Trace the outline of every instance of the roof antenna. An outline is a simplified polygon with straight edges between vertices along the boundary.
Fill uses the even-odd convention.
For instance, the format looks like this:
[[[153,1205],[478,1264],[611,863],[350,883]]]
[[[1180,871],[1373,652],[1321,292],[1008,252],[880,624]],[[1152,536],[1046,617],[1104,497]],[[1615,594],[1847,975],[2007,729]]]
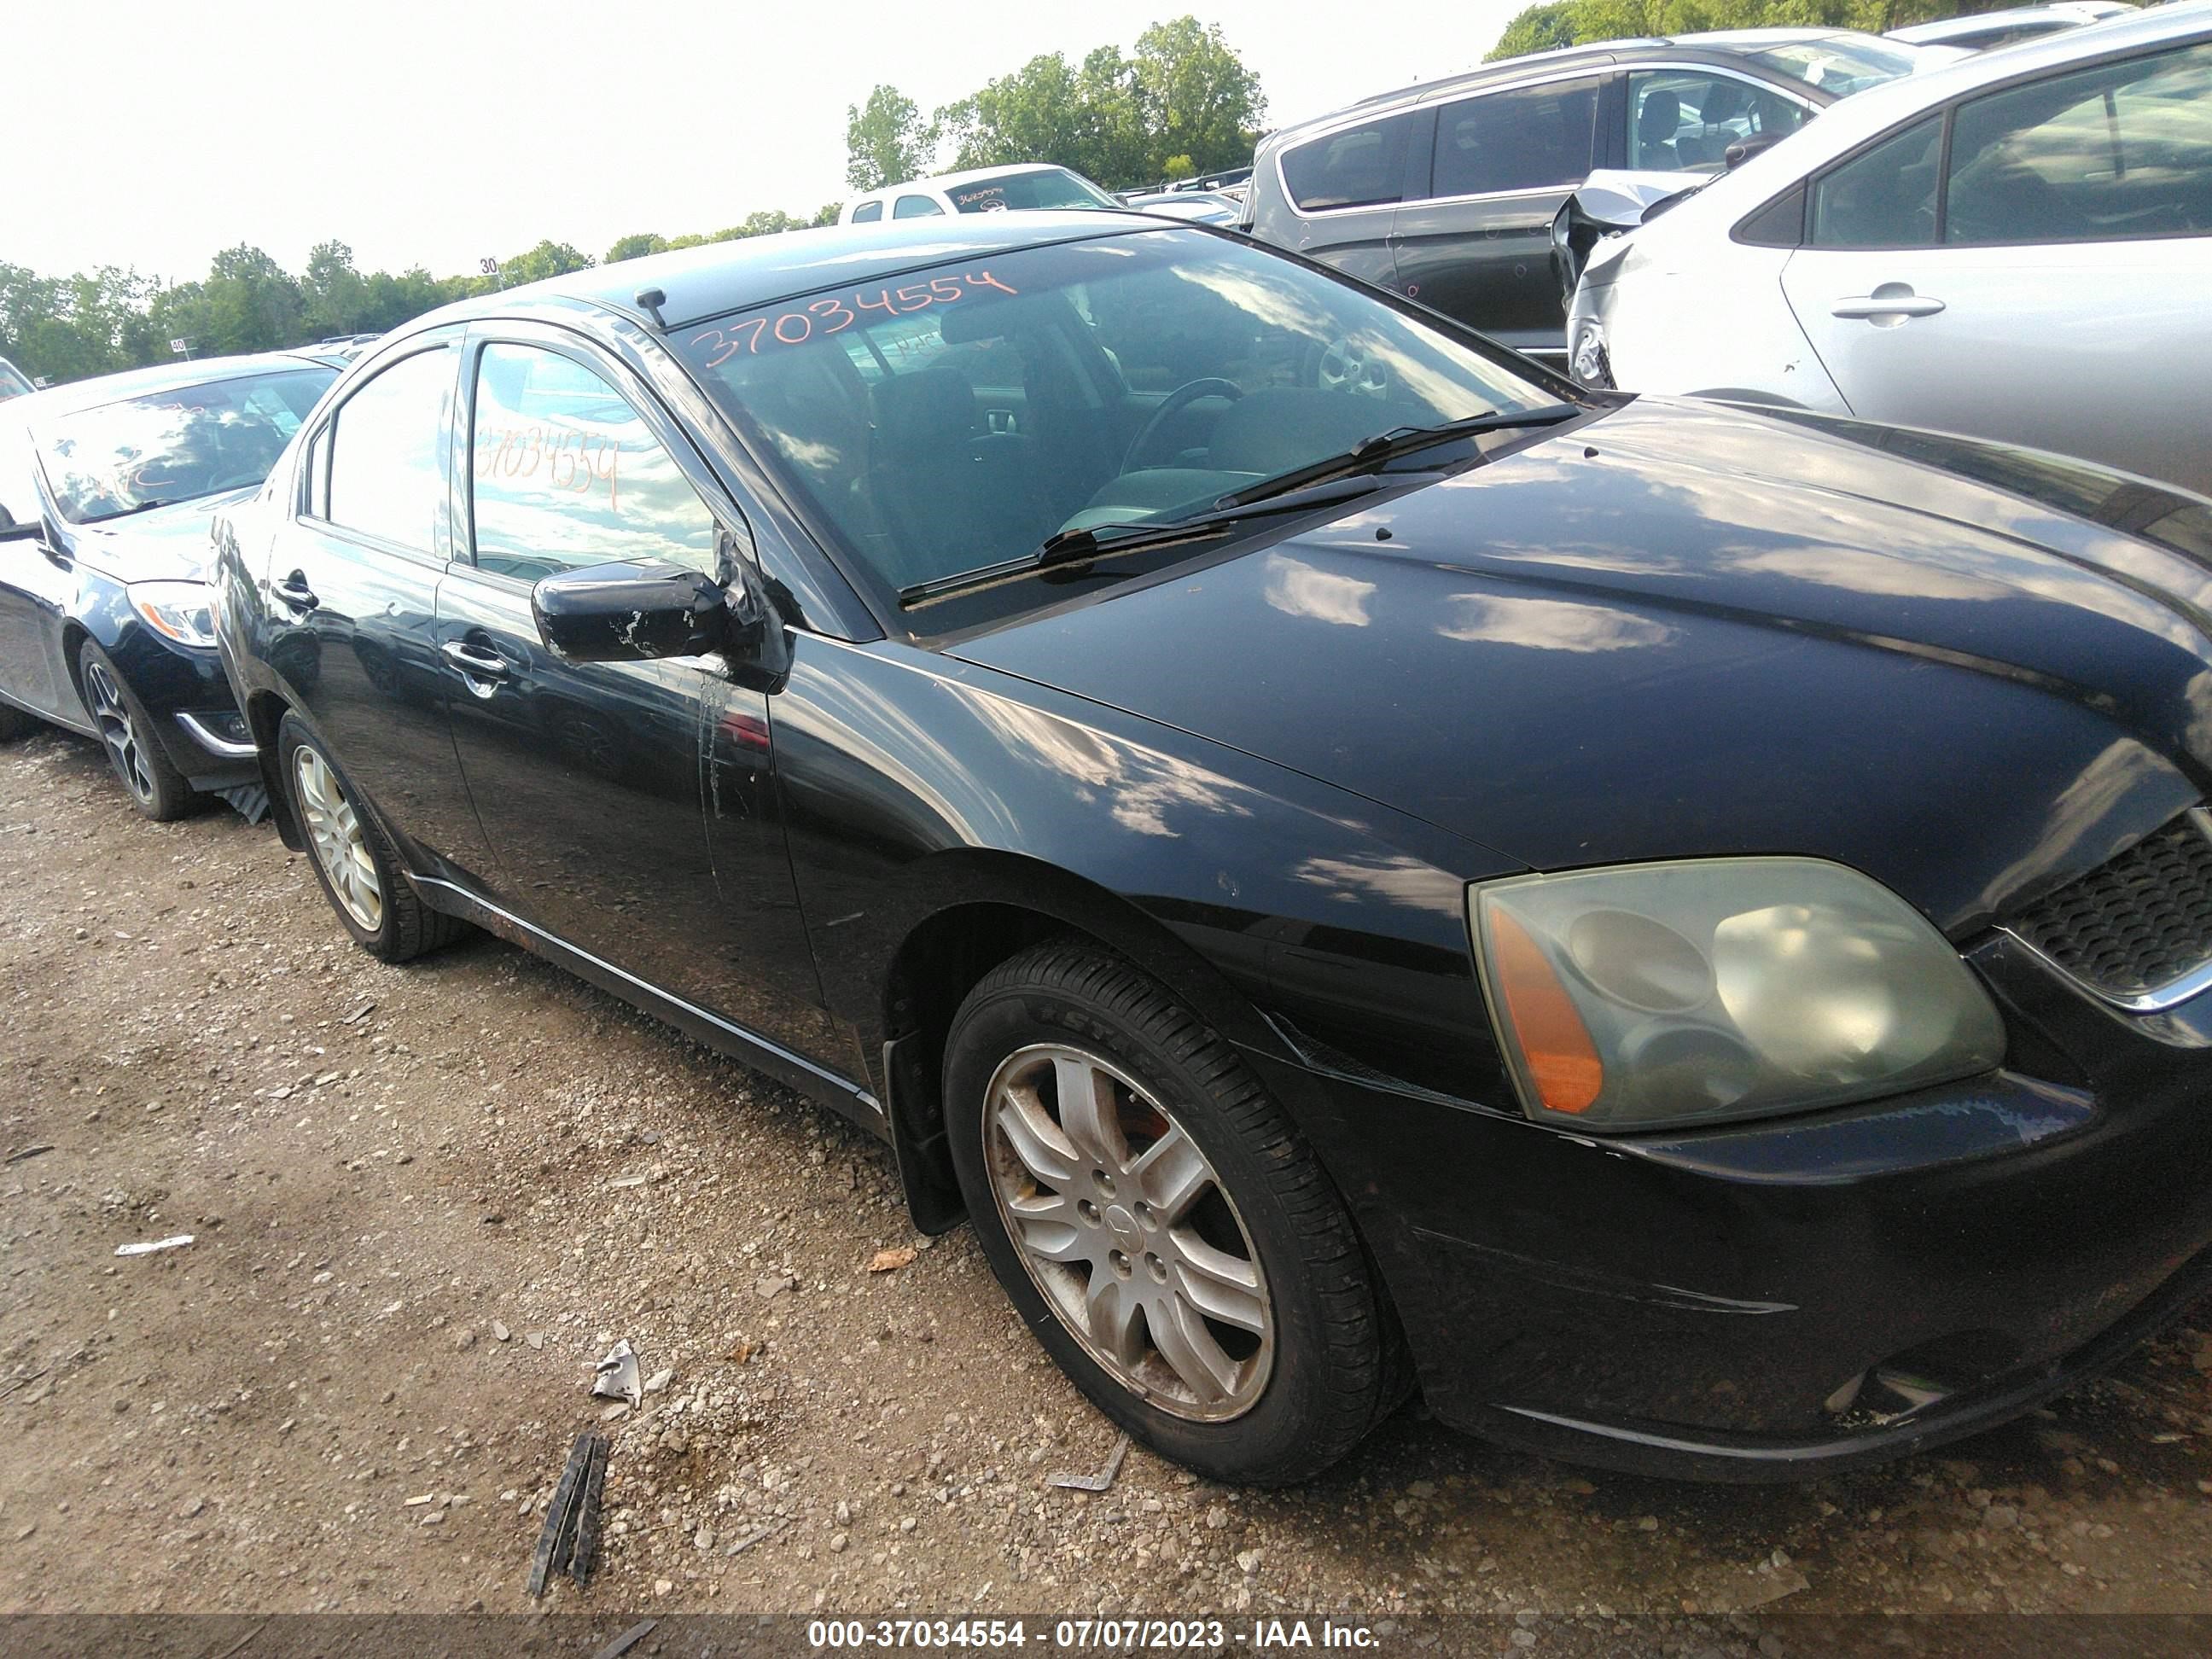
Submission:
[[[635,302],[650,315],[656,329],[665,333],[667,326],[660,308],[665,302],[667,297],[662,289],[657,287],[639,289],[635,295]]]

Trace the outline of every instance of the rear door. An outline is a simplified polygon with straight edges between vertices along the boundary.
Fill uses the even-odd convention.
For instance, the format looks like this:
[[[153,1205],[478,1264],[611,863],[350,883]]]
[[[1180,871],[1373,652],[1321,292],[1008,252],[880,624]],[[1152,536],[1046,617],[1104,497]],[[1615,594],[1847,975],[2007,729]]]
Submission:
[[[486,325],[470,348],[469,416],[456,476],[462,513],[453,563],[440,592],[435,634],[455,743],[495,864],[486,893],[518,919],[656,987],[805,1054],[820,1049],[818,987],[799,915],[776,805],[767,694],[738,685],[719,656],[605,664],[568,662],[542,642],[532,609],[532,588],[547,575],[617,561],[658,559],[722,577],[724,559],[752,556],[743,515],[711,507],[704,493],[723,493],[683,430],[637,378],[579,337],[548,326]]]
[[[1272,164],[1279,167],[1286,210],[1281,222],[1264,228],[1268,238],[1358,280],[1389,288],[1397,282],[1391,234],[1397,208],[1416,172],[1425,178],[1425,136],[1430,112],[1417,110],[1376,114],[1349,122],[1281,153]]]
[[[1395,212],[1393,235],[1396,284],[1406,295],[1520,349],[1563,355],[1565,317],[1559,280],[1552,265],[1551,227],[1559,210],[1597,161],[1600,104],[1608,76],[1587,72],[1488,90],[1434,106],[1432,155],[1427,179]]]
[[[1858,152],[1813,183],[1807,245],[1790,258],[1782,280],[1791,309],[1853,411],[1866,418],[1954,430],[2076,454],[2200,489],[2212,489],[2212,44],[2197,44],[2042,77],[1962,102]]]
[[[453,751],[433,632],[438,588],[452,544],[447,479],[460,341],[458,329],[428,337],[351,389],[307,436],[301,489],[260,572],[261,613],[270,620],[263,653],[300,709],[322,735],[339,764],[389,824],[420,852],[469,870],[480,867],[485,853]]]

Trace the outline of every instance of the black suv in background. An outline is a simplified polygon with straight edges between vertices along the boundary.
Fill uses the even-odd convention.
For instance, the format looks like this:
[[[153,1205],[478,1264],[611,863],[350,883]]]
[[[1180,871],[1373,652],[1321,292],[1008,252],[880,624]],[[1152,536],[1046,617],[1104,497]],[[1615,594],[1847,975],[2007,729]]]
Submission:
[[[1776,28],[1615,41],[1518,58],[1456,76],[1403,88],[1269,135],[1257,148],[1245,223],[1252,234],[1425,303],[1513,347],[1563,362],[1565,317],[1549,239],[1558,209],[1594,169],[1718,172],[1729,144],[1785,137],[1834,100],[1952,57],[1856,32]]]

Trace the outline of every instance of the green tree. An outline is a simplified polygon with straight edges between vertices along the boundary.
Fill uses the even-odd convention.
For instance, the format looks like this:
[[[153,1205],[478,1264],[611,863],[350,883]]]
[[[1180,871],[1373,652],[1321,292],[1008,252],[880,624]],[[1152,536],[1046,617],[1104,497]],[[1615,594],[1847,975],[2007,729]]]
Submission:
[[[601,263],[611,265],[629,259],[667,251],[670,246],[667,239],[656,234],[642,233],[620,238],[609,248]]]
[[[594,261],[572,246],[545,240],[526,252],[499,263],[498,286],[504,289],[591,268]]]
[[[1198,173],[1209,173],[1249,161],[1267,106],[1257,76],[1227,43],[1218,26],[1202,26],[1194,15],[1153,24],[1139,37],[1133,62],[1135,101],[1149,144],[1146,173],[1161,177],[1172,157],[1187,156]]]
[[[843,205],[842,201],[833,201],[822,205],[808,222],[811,227],[820,227],[834,225],[839,222]]]
[[[1059,53],[1042,55],[939,112],[936,122],[961,168],[1040,161],[1068,167],[1111,187],[1126,187],[1168,176],[1170,163],[1180,156],[1193,173],[1249,161],[1266,106],[1257,78],[1228,45],[1218,28],[1185,16],[1148,27],[1131,57],[1112,45],[1095,48],[1077,67]]]
[[[361,331],[361,318],[368,305],[368,285],[355,266],[351,248],[343,242],[333,240],[319,244],[311,251],[301,284],[306,321],[310,331],[319,337]]]
[[[2014,0],[1547,0],[1515,15],[1487,57],[1495,60],[1578,44],[1648,35],[1676,35],[1711,30],[1782,26],[1852,27],[1876,33],[1912,23],[1989,9]]]
[[[923,122],[921,107],[890,84],[879,84],[872,90],[864,106],[848,106],[847,181],[856,191],[871,191],[904,181],[926,173],[937,144],[934,129]]]

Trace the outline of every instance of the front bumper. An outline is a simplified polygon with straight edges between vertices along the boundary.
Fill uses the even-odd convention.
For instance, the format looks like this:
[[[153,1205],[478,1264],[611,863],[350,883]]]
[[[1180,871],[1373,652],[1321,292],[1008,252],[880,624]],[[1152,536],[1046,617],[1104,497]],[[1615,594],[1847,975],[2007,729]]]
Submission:
[[[143,628],[133,628],[110,651],[151,719],[167,757],[193,788],[212,793],[260,784],[262,778],[252,738],[215,651],[191,651],[167,644]]]
[[[2212,1286],[2212,1001],[2148,1022],[2104,1009],[2000,936],[1972,953],[2014,1030],[2013,1070],[1861,1108],[1691,1134],[1604,1139],[1574,1134],[1328,1070],[1253,1058],[1311,1134],[1354,1207],[1407,1331],[1427,1401],[1439,1418],[1474,1433],[1572,1459],[1650,1474],[1743,1481],[1809,1476],[1895,1455],[1994,1425],[2114,1360]]]

